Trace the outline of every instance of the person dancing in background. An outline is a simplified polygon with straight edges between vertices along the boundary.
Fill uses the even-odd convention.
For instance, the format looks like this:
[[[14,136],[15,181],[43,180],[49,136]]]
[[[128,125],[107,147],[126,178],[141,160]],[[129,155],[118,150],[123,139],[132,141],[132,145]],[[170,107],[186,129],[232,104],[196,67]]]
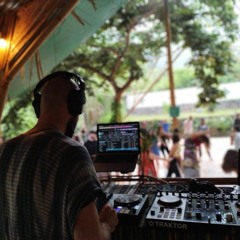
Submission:
[[[167,157],[169,154],[169,150],[167,142],[170,138],[171,137],[170,134],[164,131],[162,126],[160,124],[157,129],[157,134],[159,145],[160,152],[163,154],[163,157]]]
[[[197,150],[200,144],[205,144],[206,148],[210,149],[210,141],[208,135],[207,137],[207,132],[201,131],[200,132],[196,132],[188,136],[185,140],[184,145],[183,168],[184,176],[187,177],[200,177],[200,171],[199,160],[197,152]]]
[[[200,123],[200,125],[198,127],[198,131],[202,131],[209,132],[209,130],[208,126],[207,126],[204,118],[201,118]],[[206,151],[210,161],[211,159],[212,161],[212,158],[209,147],[207,146],[203,143],[203,147],[204,146]],[[199,156],[202,157],[202,150],[201,146],[202,148],[201,144],[198,146]],[[210,141],[210,134],[208,133],[207,135]]]
[[[239,150],[240,148],[240,127],[236,126],[235,125],[234,130],[230,135],[230,144],[233,145],[234,145],[234,149],[237,150]]]
[[[173,144],[171,150],[170,148],[169,159],[169,165],[168,170],[167,177],[171,177],[173,173],[174,175],[175,173],[176,177],[181,177],[180,170],[182,166],[181,148],[180,143],[180,139],[179,135],[175,132],[172,137]]]
[[[157,143],[158,143],[156,134],[154,134],[154,131],[150,129],[150,130],[146,128],[146,124],[145,126],[141,132],[140,131],[141,139],[141,160],[139,164],[139,175],[151,176],[156,177],[158,176],[156,167],[155,165],[155,161],[157,161],[161,159],[159,155],[159,149]]]
[[[192,134],[194,131],[194,127],[193,120],[192,116],[189,116],[189,118],[185,119],[183,123],[183,133],[186,138],[187,136]]]

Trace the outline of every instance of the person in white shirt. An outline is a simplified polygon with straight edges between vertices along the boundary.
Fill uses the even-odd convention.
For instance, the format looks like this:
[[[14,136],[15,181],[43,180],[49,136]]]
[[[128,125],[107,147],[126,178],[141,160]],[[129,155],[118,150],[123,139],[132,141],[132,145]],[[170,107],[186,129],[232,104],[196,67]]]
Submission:
[[[234,145],[234,149],[236,150],[239,150],[240,148],[240,128],[236,126],[230,137],[231,145]]]
[[[193,125],[193,121],[192,116],[188,116],[190,117],[184,121],[183,124],[183,132],[185,136],[187,136],[193,133],[194,131]]]

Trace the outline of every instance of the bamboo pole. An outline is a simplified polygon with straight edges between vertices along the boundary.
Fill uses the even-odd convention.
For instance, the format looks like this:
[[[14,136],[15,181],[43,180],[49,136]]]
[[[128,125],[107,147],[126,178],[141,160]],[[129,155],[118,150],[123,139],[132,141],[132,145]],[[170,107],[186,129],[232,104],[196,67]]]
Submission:
[[[175,101],[174,86],[174,80],[172,67],[172,63],[171,46],[171,30],[170,26],[171,26],[169,14],[168,4],[168,0],[162,0],[164,1],[165,17],[165,25],[167,38],[166,43],[168,59],[168,67],[169,83],[170,93],[171,107],[176,107]],[[173,128],[178,128],[178,122],[177,117],[173,117]]]

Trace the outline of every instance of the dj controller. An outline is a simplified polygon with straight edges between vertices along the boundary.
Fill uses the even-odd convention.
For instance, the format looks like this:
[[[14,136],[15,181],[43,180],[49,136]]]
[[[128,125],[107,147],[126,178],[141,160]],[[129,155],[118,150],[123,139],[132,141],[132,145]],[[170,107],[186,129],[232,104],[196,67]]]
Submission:
[[[110,194],[109,204],[117,211],[119,218],[120,226],[135,226],[135,233],[137,228],[141,229],[141,233],[153,230],[159,232],[157,235],[162,231],[168,231],[170,235],[174,232],[185,232],[186,234],[181,237],[166,237],[166,239],[186,239],[190,232],[196,236],[188,239],[240,239],[240,194],[234,187],[224,186],[216,187],[208,184],[208,187],[192,189],[188,184],[184,185],[180,184],[137,183],[132,185],[117,185],[110,182],[105,188],[106,193]],[[136,236],[122,238],[123,234],[121,232],[121,238],[115,239],[136,239]],[[199,234],[203,234],[205,232],[204,237],[200,238]],[[145,239],[138,236],[137,239]],[[153,237],[150,239],[158,239]]]

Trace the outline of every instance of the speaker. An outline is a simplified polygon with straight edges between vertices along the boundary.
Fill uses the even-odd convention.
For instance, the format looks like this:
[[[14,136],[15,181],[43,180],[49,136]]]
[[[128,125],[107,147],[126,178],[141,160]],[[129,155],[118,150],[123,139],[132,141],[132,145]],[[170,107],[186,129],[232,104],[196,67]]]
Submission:
[[[41,90],[45,84],[53,79],[60,78],[64,80],[65,81],[70,81],[75,83],[78,87],[78,89],[74,89],[70,91],[68,96],[67,101],[68,110],[71,115],[76,116],[82,113],[82,109],[84,104],[86,103],[85,90],[85,84],[82,78],[77,75],[76,74],[65,71],[58,71],[48,75],[42,79],[38,83],[33,91],[34,98],[32,104],[37,118],[39,118],[40,114],[41,93]]]

